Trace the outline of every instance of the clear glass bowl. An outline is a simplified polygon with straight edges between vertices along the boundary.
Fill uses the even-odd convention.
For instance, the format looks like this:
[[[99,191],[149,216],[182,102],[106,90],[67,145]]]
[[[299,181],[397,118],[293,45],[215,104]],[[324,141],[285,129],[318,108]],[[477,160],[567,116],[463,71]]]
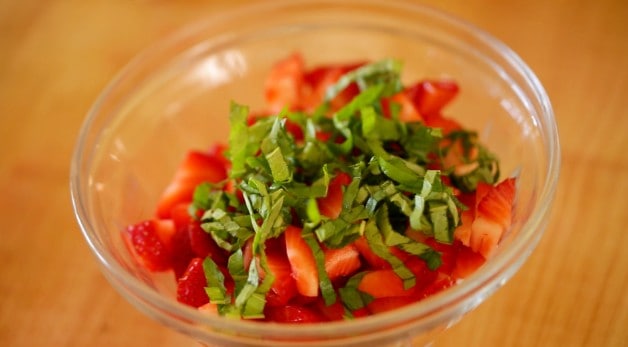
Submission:
[[[308,1],[278,2],[222,13],[187,28],[143,53],[128,65],[106,89],[91,108],[80,133],[71,166],[71,192],[77,220],[87,241],[112,285],[135,306],[153,318],[208,345],[243,346],[348,346],[425,343],[478,305],[509,279],[529,256],[543,234],[558,178],[559,164],[559,145],[554,117],[547,95],[536,77],[519,57],[503,44],[484,32],[460,20],[435,10],[406,2],[380,1]],[[120,233],[126,225],[151,217],[159,195],[187,149],[206,148],[216,141],[226,141],[228,132],[228,109],[231,99],[249,105],[254,109],[262,108],[264,79],[273,62],[295,51],[301,52],[310,66],[326,63],[362,61],[393,57],[404,61],[404,79],[409,82],[424,78],[451,77],[459,83],[462,92],[445,113],[459,119],[464,125],[478,130],[482,140],[501,157],[504,176],[519,176],[514,223],[495,256],[476,273],[458,285],[428,299],[395,311],[353,321],[301,326],[291,326],[230,320],[201,313],[175,301],[173,275],[149,273],[137,265],[125,246]]]

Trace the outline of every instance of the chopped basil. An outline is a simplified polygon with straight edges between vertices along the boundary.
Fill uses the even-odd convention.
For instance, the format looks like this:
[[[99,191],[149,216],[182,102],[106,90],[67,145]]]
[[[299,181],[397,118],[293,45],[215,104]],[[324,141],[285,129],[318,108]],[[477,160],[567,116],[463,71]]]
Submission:
[[[346,74],[327,90],[323,103],[312,113],[285,110],[276,115],[258,117],[250,124],[248,107],[232,102],[230,109],[231,130],[227,155],[231,163],[229,178],[239,193],[223,191],[227,182],[201,184],[196,188],[190,210],[192,215],[198,216],[202,227],[221,248],[229,252],[228,271],[235,284],[234,293],[226,293],[224,275],[211,259],[207,258],[203,264],[208,283],[206,289],[211,302],[217,304],[219,313],[228,317],[262,318],[267,294],[275,280],[266,257],[266,242],[281,235],[289,224],[301,227],[303,238],[314,255],[322,297],[327,305],[335,304],[338,295],[350,318],[352,311],[363,308],[374,299],[357,288],[365,272],[361,272],[344,281],[332,282],[325,270],[324,249],[341,248],[364,236],[371,250],[390,265],[408,290],[418,281],[404,263],[390,252],[389,247],[396,247],[425,261],[429,269],[436,270],[441,264],[440,254],[429,246],[406,235],[407,229],[417,230],[441,243],[452,244],[454,230],[460,223],[460,211],[466,209],[456,197],[451,185],[464,192],[474,191],[479,182],[495,183],[499,174],[498,163],[494,155],[480,144],[475,133],[463,130],[443,134],[441,129],[429,127],[420,122],[405,122],[398,120],[402,106],[388,99],[403,89],[400,62],[390,59],[362,66]],[[330,181],[340,173],[350,175],[350,182],[342,188],[341,209],[337,218],[328,218],[318,199],[328,196]],[[329,102],[354,83],[360,93],[335,111]],[[243,246],[252,241],[252,260],[244,265]],[[304,136],[295,136],[295,128]]]

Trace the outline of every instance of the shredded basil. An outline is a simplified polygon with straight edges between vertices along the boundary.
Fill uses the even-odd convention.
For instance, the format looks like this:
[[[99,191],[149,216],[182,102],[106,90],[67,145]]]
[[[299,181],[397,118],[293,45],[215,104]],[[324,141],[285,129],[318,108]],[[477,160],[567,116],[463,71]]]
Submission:
[[[389,248],[396,247],[425,261],[429,269],[437,269],[441,263],[440,254],[430,247],[407,236],[407,229],[418,230],[442,243],[453,243],[453,231],[460,223],[460,211],[466,209],[456,197],[453,189],[445,179],[464,192],[473,191],[479,182],[495,183],[499,174],[497,158],[480,144],[475,133],[463,130],[443,134],[441,129],[428,127],[420,122],[403,122],[398,119],[401,106],[389,100],[386,114],[381,102],[402,90],[400,61],[389,59],[362,66],[346,74],[327,90],[323,103],[312,113],[284,110],[277,115],[258,117],[249,125],[249,107],[232,102],[230,109],[231,129],[227,156],[231,164],[229,175],[239,194],[224,192],[226,182],[201,184],[196,188],[190,210],[192,216],[200,215],[201,226],[221,248],[229,252],[228,271],[236,286],[231,295],[226,292],[224,275],[211,259],[207,258],[203,264],[208,283],[206,289],[212,303],[218,304],[218,311],[225,316],[252,318],[263,317],[265,297],[275,279],[267,264],[265,242],[281,235],[287,226],[295,224],[303,229],[303,237],[315,257],[322,297],[327,305],[333,304],[339,297],[346,310],[346,316],[351,318],[351,311],[363,308],[374,299],[357,289],[365,272],[358,273],[341,284],[331,282],[325,271],[323,248],[342,248],[364,235],[372,252],[390,264],[394,272],[401,278],[406,289],[415,285],[417,279],[401,260],[390,253]],[[340,173],[349,174],[351,180],[342,190],[342,208],[337,218],[329,218],[322,214],[317,199],[327,196],[332,178]],[[353,83],[359,87],[358,95],[334,112],[329,102]],[[253,258],[250,264],[244,264],[242,248],[251,239]],[[446,167],[443,163],[455,154],[461,164],[469,166]],[[304,137],[298,138],[288,130],[298,127]]]

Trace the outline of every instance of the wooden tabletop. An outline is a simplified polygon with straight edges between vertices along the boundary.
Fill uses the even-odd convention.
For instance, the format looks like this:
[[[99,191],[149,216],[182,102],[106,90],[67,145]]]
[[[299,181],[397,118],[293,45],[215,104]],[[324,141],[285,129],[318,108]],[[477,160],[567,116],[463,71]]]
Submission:
[[[49,0],[0,0],[0,217],[0,346],[196,346],[194,342],[143,316],[114,291],[104,279],[75,222],[68,189],[70,157],[80,125],[91,103],[117,70],[142,49],[182,25],[201,16],[245,3],[237,0],[222,1],[108,0],[75,1]],[[588,1],[548,1],[536,0],[482,1],[433,0],[426,3],[460,16],[493,34],[514,49],[538,75],[551,97],[559,126],[563,163],[555,206],[548,229],[535,252],[518,273],[491,298],[435,342],[435,346],[628,346],[628,111],[628,1],[616,0]]]

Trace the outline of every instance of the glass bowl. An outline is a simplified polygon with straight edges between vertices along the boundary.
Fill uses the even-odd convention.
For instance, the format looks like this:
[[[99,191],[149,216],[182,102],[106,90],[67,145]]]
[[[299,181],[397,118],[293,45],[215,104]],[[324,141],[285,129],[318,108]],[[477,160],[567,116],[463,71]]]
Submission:
[[[269,3],[222,13],[190,26],[148,50],[131,62],[106,89],[91,108],[80,132],[71,165],[71,193],[77,220],[106,277],[121,294],[147,315],[207,345],[232,346],[349,346],[426,343],[478,305],[508,280],[529,256],[543,234],[558,178],[559,164],[559,145],[553,112],[545,91],[533,73],[517,55],[490,35],[460,20],[430,8],[404,2],[384,1],[323,1],[307,0]],[[250,105],[253,110],[262,108],[264,79],[273,63],[293,52],[300,52],[309,66],[327,63],[362,61],[393,57],[404,62],[403,78],[407,83],[425,78],[454,78],[462,89],[457,98],[445,111],[466,126],[478,130],[481,138],[501,159],[503,176],[518,175],[518,184],[513,225],[503,240],[495,256],[478,271],[461,283],[434,296],[404,308],[357,320],[309,325],[287,325],[238,321],[205,314],[176,302],[173,275],[149,273],[139,266],[125,246],[120,233],[126,225],[151,217],[160,194],[187,150],[207,148],[216,141],[226,141],[229,128],[228,113],[230,100]]]

